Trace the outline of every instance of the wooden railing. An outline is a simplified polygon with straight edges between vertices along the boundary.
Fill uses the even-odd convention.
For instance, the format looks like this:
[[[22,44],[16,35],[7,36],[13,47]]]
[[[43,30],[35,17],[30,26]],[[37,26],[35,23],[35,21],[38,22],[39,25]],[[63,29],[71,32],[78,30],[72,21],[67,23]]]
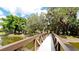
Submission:
[[[79,42],[79,39],[74,40],[70,40],[62,38],[54,33],[53,32],[52,39],[53,37],[54,46],[56,51],[64,51],[62,50],[67,51],[79,51],[79,49],[74,47],[73,45],[68,42],[73,42],[71,43],[75,42]]]
[[[55,50],[58,51],[64,50],[65,51],[71,51],[71,49],[63,43],[62,38],[57,35],[54,33],[53,34],[53,39]]]
[[[21,40],[7,45],[0,48],[0,51],[17,51],[18,49],[22,49],[22,48],[26,46],[24,45],[27,45],[32,42],[33,42],[33,46],[34,45],[32,50],[30,51],[36,51],[38,48],[42,43],[47,36],[47,33],[41,33],[43,34],[39,34],[31,37],[26,38]],[[53,40],[52,38],[54,49],[55,47],[55,51],[64,51],[62,50],[67,51],[71,51],[75,50],[74,47],[73,48],[70,44],[66,45],[65,42],[69,42],[71,41],[66,41],[64,42],[62,38],[54,33],[52,35]],[[24,50],[18,50],[21,51],[26,51]],[[79,42],[78,39],[77,41]],[[52,50],[54,51],[53,48]],[[71,42],[73,42],[72,40]],[[50,39],[50,38],[49,37],[49,39]],[[75,40],[75,42],[76,42],[76,41]]]
[[[36,51],[38,47],[38,45],[39,47],[45,38],[47,33],[43,33],[41,34],[40,34],[27,38],[24,39],[13,43],[7,45],[0,48],[0,51],[12,51],[17,50],[23,47],[33,41],[34,43],[34,49],[32,50]]]

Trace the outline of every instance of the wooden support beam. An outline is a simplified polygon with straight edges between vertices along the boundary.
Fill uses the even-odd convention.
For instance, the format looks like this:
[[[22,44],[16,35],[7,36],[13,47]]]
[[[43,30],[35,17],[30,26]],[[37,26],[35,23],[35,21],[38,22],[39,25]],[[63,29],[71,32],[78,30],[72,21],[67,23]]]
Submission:
[[[43,43],[44,38],[43,37],[45,36],[41,36],[41,40]]]
[[[36,39],[36,42],[40,45],[42,44]]]

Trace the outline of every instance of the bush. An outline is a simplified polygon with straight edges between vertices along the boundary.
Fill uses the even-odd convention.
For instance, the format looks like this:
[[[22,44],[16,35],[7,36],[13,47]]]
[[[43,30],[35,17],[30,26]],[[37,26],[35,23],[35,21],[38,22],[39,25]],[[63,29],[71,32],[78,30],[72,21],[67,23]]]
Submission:
[[[24,38],[24,35],[18,35],[10,34],[10,35],[2,37],[2,46],[15,42],[20,40]]]

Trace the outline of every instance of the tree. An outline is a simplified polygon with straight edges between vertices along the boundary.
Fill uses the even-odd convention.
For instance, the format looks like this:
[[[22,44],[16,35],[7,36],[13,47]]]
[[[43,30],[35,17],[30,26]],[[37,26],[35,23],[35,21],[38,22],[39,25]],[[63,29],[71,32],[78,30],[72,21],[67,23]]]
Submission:
[[[7,18],[1,18],[2,22],[3,21],[2,25],[5,32],[17,34],[23,33],[23,29],[24,31],[26,27],[26,19],[21,17],[10,15],[8,16],[5,17]]]
[[[74,7],[73,9],[72,7],[68,7],[68,8],[57,7],[57,8],[54,7],[54,8],[52,8],[50,7],[48,8],[48,12],[46,16],[47,16],[48,22],[50,23],[50,30],[54,31],[55,33],[60,34],[62,32],[62,34],[65,34],[68,35],[69,32],[70,32],[70,35],[72,33],[72,36],[75,33],[77,34],[77,31],[75,31],[75,30],[78,30],[78,28],[77,28],[78,26],[77,26],[77,22],[76,21],[78,21],[76,20],[76,14],[79,9],[79,8]],[[73,29],[71,30],[71,29]],[[74,30],[72,31],[72,30]],[[71,28],[72,27],[72,28]],[[74,32],[73,32],[74,31]]]
[[[45,14],[43,13],[42,12],[39,16],[36,12],[36,14],[29,15],[31,16],[29,18],[28,16],[27,25],[31,32],[29,33],[38,33],[39,32],[40,33],[44,31],[45,31],[46,23],[45,18]],[[27,32],[29,32],[28,30]]]

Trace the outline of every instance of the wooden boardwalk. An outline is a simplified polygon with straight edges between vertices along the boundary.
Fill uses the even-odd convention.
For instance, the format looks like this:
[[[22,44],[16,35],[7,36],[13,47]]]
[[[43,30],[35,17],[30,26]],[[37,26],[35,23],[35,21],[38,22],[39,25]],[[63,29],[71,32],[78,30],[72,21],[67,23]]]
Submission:
[[[52,35],[50,33],[46,38],[38,49],[37,51],[55,51],[54,44],[52,40],[53,40],[52,37]]]
[[[22,40],[9,44],[5,46],[0,47],[0,51],[79,51],[79,49],[74,48],[73,46],[69,44],[65,44],[65,43],[72,42],[79,42],[79,39],[74,40],[70,40],[64,39],[54,33],[53,34],[49,34],[49,35],[46,33],[42,33],[28,38],[25,38]],[[24,49],[25,45],[27,45],[32,42],[33,42],[33,47],[31,49],[25,48]]]

